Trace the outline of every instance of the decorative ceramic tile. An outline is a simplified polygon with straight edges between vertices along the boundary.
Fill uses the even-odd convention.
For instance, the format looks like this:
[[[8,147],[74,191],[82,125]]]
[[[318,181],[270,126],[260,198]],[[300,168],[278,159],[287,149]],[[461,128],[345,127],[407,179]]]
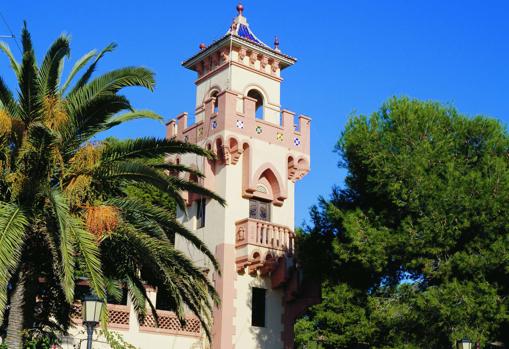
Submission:
[[[203,135],[203,127],[200,127],[197,132],[198,136],[198,137],[202,137]]]
[[[237,120],[236,123],[236,127],[240,129],[243,129],[244,127],[244,122],[241,120]]]
[[[295,136],[294,141],[295,146],[300,146],[301,142],[299,138],[297,136],[296,138]]]
[[[257,126],[256,128],[256,132],[257,134],[261,134],[263,131],[261,126]]]
[[[216,129],[218,125],[216,120],[213,120],[211,124],[212,129]]]
[[[278,132],[276,136],[276,138],[277,140],[282,142],[284,140],[283,133]]]

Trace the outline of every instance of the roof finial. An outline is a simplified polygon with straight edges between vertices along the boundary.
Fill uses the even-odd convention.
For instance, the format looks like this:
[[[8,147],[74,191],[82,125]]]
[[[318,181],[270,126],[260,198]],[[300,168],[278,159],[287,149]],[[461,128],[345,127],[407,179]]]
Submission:
[[[207,46],[203,43],[200,43],[199,48],[201,50],[207,49],[206,48]]]
[[[279,45],[279,40],[278,36],[275,36],[274,41],[274,50],[278,52],[280,52]]]
[[[242,16],[244,8],[241,2],[239,2],[236,8],[238,12],[238,15],[241,16]]]

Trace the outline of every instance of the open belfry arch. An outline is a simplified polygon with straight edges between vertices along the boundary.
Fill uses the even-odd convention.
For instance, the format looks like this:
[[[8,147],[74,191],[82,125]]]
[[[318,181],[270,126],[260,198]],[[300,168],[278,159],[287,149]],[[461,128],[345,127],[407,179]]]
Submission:
[[[210,160],[192,155],[176,156],[166,159],[199,169],[205,176],[196,180],[228,201],[226,207],[196,195],[185,195],[188,208],[187,212],[178,212],[178,219],[206,243],[221,265],[221,274],[214,272],[204,255],[177,237],[176,246],[194,260],[211,278],[221,298],[221,305],[214,312],[212,349],[277,348],[293,348],[293,321],[312,300],[301,285],[293,256],[294,250],[294,203],[295,183],[309,172],[310,164],[310,118],[281,108],[280,90],[283,70],[295,63],[296,59],[282,53],[277,38],[272,48],[265,44],[254,34],[243,14],[243,5],[237,5],[238,14],[224,36],[210,45],[200,44],[200,51],[182,63],[184,67],[196,72],[196,101],[193,123],[188,113],[183,113],[167,124],[167,137],[199,145],[214,152],[218,159]]]

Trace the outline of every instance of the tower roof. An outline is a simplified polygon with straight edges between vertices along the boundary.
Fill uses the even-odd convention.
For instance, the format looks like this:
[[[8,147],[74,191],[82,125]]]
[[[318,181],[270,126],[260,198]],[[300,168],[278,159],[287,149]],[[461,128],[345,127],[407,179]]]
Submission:
[[[259,39],[256,36],[251,29],[247,21],[246,17],[243,16],[243,12],[244,8],[242,4],[238,4],[237,7],[238,15],[234,19],[232,24],[225,35],[231,34],[248,40],[266,47],[270,49],[270,47],[264,43]]]
[[[273,48],[266,44],[256,36],[250,27],[246,17],[243,14],[244,9],[243,5],[239,3],[237,6],[237,14],[224,36],[207,46],[203,43],[200,44],[200,51],[182,63],[183,66],[187,68],[193,69],[194,64],[203,57],[220,48],[231,41],[236,44],[246,46],[252,49],[255,49],[278,59],[281,64],[281,68],[289,66],[296,62],[296,59],[281,52],[279,48],[279,39],[275,37]]]

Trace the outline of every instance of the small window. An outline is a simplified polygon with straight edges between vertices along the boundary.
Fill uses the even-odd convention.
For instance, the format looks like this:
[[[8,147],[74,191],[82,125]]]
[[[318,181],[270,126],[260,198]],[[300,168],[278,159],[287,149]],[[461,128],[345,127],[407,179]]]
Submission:
[[[156,309],[161,310],[165,310],[170,311],[175,310],[176,307],[175,307],[173,299],[168,291],[162,287],[161,287],[157,289],[156,300]]]
[[[261,327],[265,327],[265,318],[266,296],[266,289],[253,287],[252,290],[252,326]]]
[[[265,221],[270,221],[270,202],[254,199],[250,199],[249,206],[249,217],[255,219],[257,219]]]
[[[202,198],[197,201],[197,205],[196,210],[197,208],[196,217],[196,229],[203,228],[205,225],[206,205],[206,198]]]
[[[248,92],[247,96],[255,99],[256,100],[255,109],[255,114],[256,118],[261,119],[265,118],[264,117],[264,100],[262,94],[258,91],[254,89],[253,89]]]
[[[218,96],[219,92],[216,90],[212,92],[210,96],[214,98],[215,98],[214,103],[214,109],[213,111],[214,113],[218,113]]]

